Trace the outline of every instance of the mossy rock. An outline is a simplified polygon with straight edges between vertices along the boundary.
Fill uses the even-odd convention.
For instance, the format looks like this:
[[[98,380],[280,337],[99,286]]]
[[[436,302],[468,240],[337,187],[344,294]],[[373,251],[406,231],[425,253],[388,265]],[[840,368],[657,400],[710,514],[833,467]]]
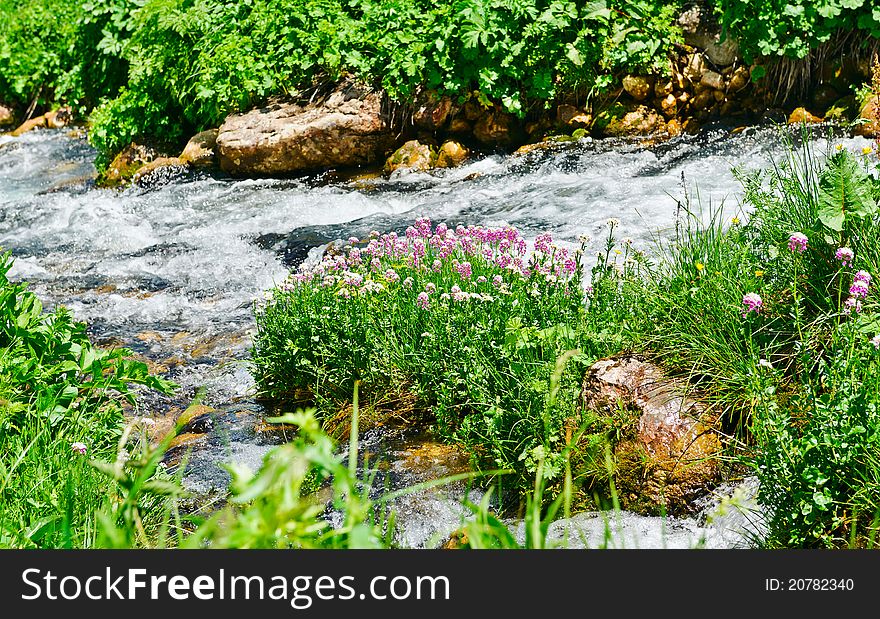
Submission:
[[[410,140],[405,143],[392,154],[386,161],[384,169],[386,174],[390,174],[400,169],[412,171],[426,171],[435,167],[437,162],[437,153],[430,145],[421,143],[417,140]]]

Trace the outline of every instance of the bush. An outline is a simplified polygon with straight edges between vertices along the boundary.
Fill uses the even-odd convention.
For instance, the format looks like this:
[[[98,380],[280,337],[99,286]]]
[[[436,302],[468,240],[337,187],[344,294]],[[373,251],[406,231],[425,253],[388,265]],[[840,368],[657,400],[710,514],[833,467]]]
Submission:
[[[732,36],[738,38],[748,61],[761,57],[785,56],[802,59],[813,49],[826,42],[839,32],[856,32],[880,40],[880,14],[872,0],[821,0],[817,1],[799,0],[725,0],[720,3],[722,23]]]
[[[277,399],[316,399],[324,416],[343,410],[354,380],[363,381],[365,400],[399,415],[407,409],[428,413],[442,436],[466,446],[478,464],[489,469],[509,469],[518,472],[517,485],[525,488],[540,459],[547,479],[559,478],[566,429],[570,432],[584,423],[577,401],[585,363],[616,348],[621,342],[607,333],[596,335],[587,319],[578,254],[553,244],[549,235],[539,235],[530,254],[525,239],[513,228],[459,227],[453,230],[420,218],[402,239],[393,233],[349,240],[349,245],[316,264],[305,266],[278,287],[256,312],[258,329],[253,349],[253,367],[262,395]],[[550,389],[554,373],[559,376],[555,390]],[[567,363],[556,364],[562,354]]]
[[[145,364],[126,358],[130,353],[126,349],[101,350],[89,342],[84,325],[74,321],[63,307],[45,315],[37,298],[22,285],[10,282],[6,276],[12,264],[8,254],[0,255],[0,546],[33,547],[70,547],[91,546],[95,536],[95,510],[115,488],[89,464],[89,458],[115,456],[122,432],[123,402],[135,402],[129,384],[138,383],[167,393],[173,385],[148,373]]]

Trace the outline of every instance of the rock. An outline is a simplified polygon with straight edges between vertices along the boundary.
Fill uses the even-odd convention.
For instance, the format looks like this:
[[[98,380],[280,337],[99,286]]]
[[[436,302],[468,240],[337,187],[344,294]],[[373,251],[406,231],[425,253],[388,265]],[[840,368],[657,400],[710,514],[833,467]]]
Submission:
[[[650,77],[643,76],[628,75],[624,77],[622,82],[624,90],[637,101],[644,101],[649,95],[653,87],[653,81]]]
[[[3,105],[0,105],[0,127],[8,126],[14,124],[15,120],[14,113],[12,109]]]
[[[434,90],[428,90],[419,96],[416,101],[415,110],[412,116],[412,123],[417,128],[432,132],[442,128],[445,124],[452,109],[452,100],[447,96],[440,97]]]
[[[686,79],[692,83],[699,83],[703,74],[704,66],[704,61],[701,53],[693,53],[688,56],[686,65],[683,74]]]
[[[690,103],[694,111],[701,111],[705,110],[715,102],[713,91],[709,90],[704,90],[695,96]]]
[[[615,104],[603,111],[598,115],[594,124],[594,128],[611,137],[643,136],[665,131],[666,121],[658,112],[643,105],[639,105],[633,109],[628,109],[619,104]]]
[[[436,163],[436,167],[441,168],[457,167],[463,163],[469,157],[469,153],[468,149],[458,142],[450,140],[446,140],[441,146],[438,153]]]
[[[724,79],[722,75],[716,72],[709,70],[704,70],[700,78],[700,83],[712,89],[719,90],[724,90]]]
[[[667,122],[666,130],[670,137],[674,137],[680,135],[683,130],[681,123],[677,120],[673,118]]]
[[[660,103],[660,108],[663,114],[667,118],[671,118],[676,115],[678,107],[678,102],[674,95],[670,92]]]
[[[812,114],[803,107],[798,107],[788,116],[788,124],[797,124],[806,123],[810,124],[823,122],[823,119]]]
[[[179,160],[183,163],[196,167],[210,167],[215,163],[216,157],[216,142],[219,131],[218,129],[210,129],[197,134],[190,139],[180,155]]]
[[[654,93],[656,97],[661,98],[665,97],[665,96],[674,92],[675,86],[672,81],[658,81],[654,87]]]
[[[709,61],[718,67],[725,67],[731,65],[741,58],[738,42],[734,39],[722,34],[722,29],[711,10],[697,4],[682,13],[678,20],[678,24],[682,29],[683,37],[686,44],[702,49]]]
[[[56,129],[65,127],[73,120],[73,114],[71,108],[66,106],[56,110],[45,113],[46,122],[46,126],[51,129]]]
[[[465,117],[455,117],[450,121],[449,130],[450,133],[460,135],[470,134],[472,131],[472,125]]]
[[[31,119],[24,122],[11,132],[11,135],[18,136],[38,128],[42,128],[47,126],[47,122],[45,114]]]
[[[737,92],[743,90],[750,82],[750,72],[749,68],[743,65],[736,68],[731,75],[728,88],[730,92]]]
[[[563,126],[567,125],[571,119],[583,113],[575,106],[568,104],[562,104],[557,107],[556,116],[558,125]]]
[[[273,175],[340,166],[354,166],[376,162],[395,142],[383,104],[381,93],[350,84],[342,84],[324,99],[312,103],[302,104],[277,102],[245,113],[229,115],[220,128],[216,143],[220,164],[223,170],[233,174]]]
[[[99,180],[99,184],[103,186],[117,186],[131,179],[137,170],[160,156],[157,151],[147,146],[132,143],[116,156],[104,172]]]
[[[389,174],[397,170],[424,171],[432,169],[435,165],[437,159],[437,155],[429,145],[423,144],[416,140],[410,140],[405,143],[392,154],[387,160],[384,167],[385,174]]]
[[[483,144],[489,146],[507,146],[515,141],[516,121],[513,116],[497,107],[493,107],[485,111],[475,122],[473,128],[474,137]]]
[[[143,182],[155,173],[161,170],[169,168],[184,168],[187,164],[178,157],[159,157],[143,165],[136,170],[131,177],[132,182],[137,184]]]
[[[863,105],[859,113],[859,117],[862,121],[854,129],[855,134],[871,138],[880,138],[880,95],[874,95],[867,100]]]
[[[621,440],[613,447],[617,464],[616,483],[625,507],[641,504],[646,500],[656,508],[662,506],[671,513],[682,513],[692,509],[692,501],[705,493],[720,478],[719,459],[722,446],[718,433],[714,430],[717,420],[705,406],[688,396],[686,385],[667,377],[657,365],[635,357],[600,360],[592,366],[585,377],[582,394],[582,403],[585,408],[618,420],[622,410],[628,411],[634,419],[628,428],[621,429]]]

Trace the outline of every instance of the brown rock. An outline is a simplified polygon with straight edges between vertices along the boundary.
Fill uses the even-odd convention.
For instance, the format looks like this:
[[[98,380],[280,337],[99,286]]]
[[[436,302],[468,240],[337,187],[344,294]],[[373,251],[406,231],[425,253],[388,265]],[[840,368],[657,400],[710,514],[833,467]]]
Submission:
[[[14,124],[15,120],[14,113],[12,109],[3,105],[0,105],[0,127],[7,126]]]
[[[660,103],[660,107],[663,113],[666,118],[671,118],[676,115],[678,107],[678,102],[674,95],[670,92]]]
[[[607,121],[603,131],[607,135],[613,137],[640,136],[653,134],[665,130],[666,122],[659,113],[642,105],[631,111],[627,112],[621,116],[616,116]]]
[[[678,136],[682,133],[683,129],[679,121],[673,118],[667,122],[666,129],[668,134],[672,137]]]
[[[11,132],[11,135],[18,136],[38,128],[42,128],[47,126],[47,120],[45,115],[42,115],[28,120],[24,122]]]
[[[876,95],[867,100],[862,107],[858,116],[863,121],[856,125],[854,132],[858,135],[871,138],[880,138],[880,96]]]
[[[405,143],[392,154],[387,160],[384,167],[385,174],[389,174],[397,170],[426,171],[434,167],[437,159],[437,155],[429,145],[423,144],[416,140],[410,140]]]
[[[210,167],[215,163],[216,153],[216,142],[219,131],[218,129],[210,129],[197,134],[190,139],[181,154],[179,158],[182,163],[197,167]]]
[[[712,94],[716,101],[719,102],[723,101],[726,97],[724,91],[720,90],[713,90]]]
[[[683,72],[684,77],[692,83],[700,83],[704,68],[704,62],[702,54],[698,53],[693,53],[688,56],[686,66]]]
[[[643,76],[628,75],[623,78],[622,83],[624,90],[637,101],[644,101],[649,95],[653,87],[653,81],[650,77]]]
[[[567,125],[570,120],[582,112],[575,106],[568,104],[562,104],[557,107],[556,117],[558,125]]]
[[[448,140],[441,145],[437,156],[436,167],[441,168],[457,167],[463,163],[468,157],[470,153],[463,145],[456,141]]]
[[[506,146],[511,144],[514,140],[514,134],[516,127],[516,121],[512,115],[496,107],[487,110],[475,122],[473,128],[473,133],[476,139],[485,145],[494,146]]]
[[[222,169],[233,174],[281,174],[339,166],[344,167],[371,163],[379,159],[395,142],[383,107],[381,93],[350,84],[342,84],[323,100],[303,105],[277,102],[245,113],[230,115],[220,128],[217,138],[217,151]]]
[[[716,90],[724,90],[724,80],[723,76],[716,72],[709,70],[704,70],[700,78],[700,83],[703,85]]]
[[[441,128],[446,122],[452,109],[452,100],[447,96],[440,97],[433,89],[425,92],[417,99],[415,109],[413,113],[412,120],[413,125],[420,129],[433,132]]]
[[[459,135],[466,134],[470,134],[472,130],[472,125],[468,120],[462,117],[455,117],[450,122],[449,131],[450,133]]]
[[[672,81],[658,81],[655,85],[654,90],[655,96],[662,99],[667,95],[674,92],[674,85]]]
[[[792,111],[792,112],[788,118],[788,124],[815,123],[819,123],[823,121],[823,119],[813,115],[803,107],[799,107]]]
[[[592,366],[585,377],[582,395],[583,407],[614,417],[621,408],[631,411],[638,419],[615,447],[617,485],[623,497],[631,494],[674,513],[688,511],[693,500],[702,494],[719,479],[720,436],[713,429],[717,421],[705,406],[688,396],[685,385],[667,377],[657,365],[634,357],[598,361]]]
[[[711,104],[715,102],[713,91],[705,90],[696,95],[691,102],[692,108],[696,111],[701,111],[707,109]]]
[[[740,66],[735,69],[730,78],[729,87],[729,91],[733,92],[737,92],[747,87],[750,81],[750,72],[748,67],[744,66]]]

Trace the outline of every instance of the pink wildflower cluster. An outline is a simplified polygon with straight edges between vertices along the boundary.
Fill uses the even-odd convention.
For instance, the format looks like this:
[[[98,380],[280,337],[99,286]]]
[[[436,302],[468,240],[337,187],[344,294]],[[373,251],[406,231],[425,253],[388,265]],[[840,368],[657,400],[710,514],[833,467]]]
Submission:
[[[744,307],[743,318],[745,318],[749,313],[753,312],[758,313],[763,305],[762,298],[757,293],[751,292],[744,295],[742,302]]]
[[[847,247],[841,247],[836,250],[835,255],[836,259],[841,262],[842,266],[846,267],[851,266],[854,258],[854,254],[853,250]]]
[[[495,298],[489,294],[510,294],[510,288],[517,280],[542,281],[549,285],[566,287],[577,278],[579,261],[577,254],[554,243],[550,234],[541,234],[535,239],[532,252],[519,230],[512,227],[457,226],[454,230],[442,222],[434,227],[429,218],[418,218],[402,237],[393,232],[385,234],[371,233],[367,239],[348,238],[348,244],[340,251],[331,250],[320,262],[302,266],[278,288],[289,293],[301,286],[332,288],[339,297],[346,299],[397,288],[410,291],[417,307],[427,310],[431,305],[431,297],[438,294],[437,285],[430,281],[419,285],[419,280],[449,281],[449,275],[457,281],[446,292],[440,291],[439,298],[458,302],[473,299],[491,302]],[[495,271],[484,276],[478,272]],[[465,286],[474,287],[471,291],[463,290]]]
[[[849,297],[844,301],[843,314],[860,313],[862,310],[862,300],[867,298],[872,278],[867,271],[861,270],[856,272],[853,278],[853,282],[849,289]]]
[[[789,250],[794,253],[803,253],[807,250],[808,238],[800,232],[792,233],[789,239],[788,246]]]

